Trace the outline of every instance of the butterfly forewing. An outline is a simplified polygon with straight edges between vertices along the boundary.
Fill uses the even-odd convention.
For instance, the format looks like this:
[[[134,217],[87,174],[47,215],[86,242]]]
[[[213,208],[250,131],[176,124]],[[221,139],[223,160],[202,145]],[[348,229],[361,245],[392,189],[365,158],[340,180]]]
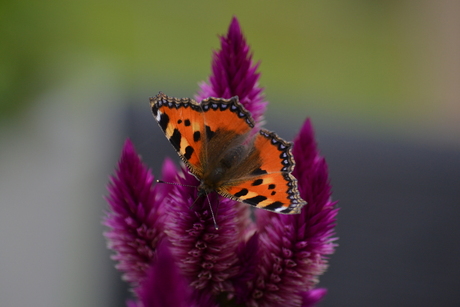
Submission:
[[[186,164],[192,174],[199,177],[202,175],[202,167],[200,159],[203,150],[206,148],[203,143],[205,141],[204,120],[203,113],[200,105],[192,99],[187,98],[179,99],[167,96],[159,92],[158,95],[150,99],[151,108],[154,116],[163,130],[166,136],[178,153],[181,158]]]
[[[254,122],[249,112],[244,109],[242,105],[238,102],[238,98],[234,97],[230,99],[220,99],[211,97],[204,100],[200,104],[204,113],[204,121],[208,128],[215,132],[215,131],[219,129],[230,132],[235,135],[242,135],[248,133],[254,126]]]
[[[205,186],[214,186],[227,179],[232,176],[231,168],[238,161],[233,161],[238,158],[238,148],[246,139],[248,134],[255,125],[249,113],[242,106],[238,101],[237,97],[230,99],[224,99],[210,98],[203,100],[200,104],[203,111],[206,136],[206,142],[203,151],[204,153],[201,158],[203,167],[204,177],[200,179],[205,181]],[[216,170],[222,170],[222,172],[216,172]],[[232,154],[235,159],[231,159]]]

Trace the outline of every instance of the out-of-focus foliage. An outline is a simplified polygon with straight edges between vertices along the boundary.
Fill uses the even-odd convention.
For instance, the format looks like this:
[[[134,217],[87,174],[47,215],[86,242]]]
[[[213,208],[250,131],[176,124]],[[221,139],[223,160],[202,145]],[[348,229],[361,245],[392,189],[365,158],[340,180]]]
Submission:
[[[19,1],[3,1],[0,6],[0,119],[22,109],[38,95],[58,85],[86,66],[101,63],[109,67],[128,94],[160,84],[172,84],[191,97],[196,89],[196,81],[203,80],[209,73],[209,59],[212,49],[218,46],[217,33],[223,34],[232,16],[237,15],[255,53],[255,60],[261,59],[263,71],[261,84],[271,90],[266,94],[287,95],[292,104],[310,102],[309,108],[318,108],[328,112],[345,113],[382,120],[398,116],[402,118],[427,117],[434,108],[436,90],[430,82],[429,68],[424,67],[429,41],[436,34],[424,35],[430,21],[423,21],[424,10],[413,7],[406,1],[376,1],[356,0],[343,2],[327,1],[184,1],[110,1],[106,0],[60,1],[23,0]]]

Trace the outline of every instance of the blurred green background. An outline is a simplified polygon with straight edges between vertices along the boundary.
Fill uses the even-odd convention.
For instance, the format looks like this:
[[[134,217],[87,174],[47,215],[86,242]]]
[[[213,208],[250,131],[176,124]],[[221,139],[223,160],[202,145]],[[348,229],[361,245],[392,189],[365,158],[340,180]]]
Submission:
[[[216,35],[225,33],[231,17],[237,15],[253,49],[255,60],[261,60],[261,84],[266,87],[266,95],[273,104],[288,100],[283,106],[290,109],[301,108],[308,114],[322,113],[323,117],[342,121],[341,125],[355,125],[364,130],[391,131],[398,134],[410,133],[414,137],[458,143],[460,107],[458,101],[460,75],[459,68],[458,23],[453,5],[435,1],[299,1],[99,1],[2,1],[0,13],[0,71],[1,119],[17,117],[39,97],[75,80],[76,76],[83,79],[102,71],[110,75],[111,81],[100,80],[101,84],[115,86],[119,92],[131,97],[143,98],[134,103],[145,103],[144,98],[168,87],[185,96],[192,96],[196,91],[196,82],[207,78],[210,71],[210,54],[219,44]],[[90,104],[98,104],[97,98],[81,100],[78,108],[84,110]]]
[[[148,98],[161,91],[171,96],[194,97],[199,83],[209,77],[212,51],[219,47],[218,35],[225,34],[233,15],[238,18],[262,74],[260,81],[268,101],[268,126],[284,127],[292,132],[280,132],[281,137],[290,138],[307,116],[311,117],[319,135],[365,135],[368,139],[398,141],[447,151],[460,149],[460,2],[444,0],[399,1],[367,0],[333,1],[104,1],[43,1],[0,1],[0,306],[123,306],[122,296],[114,295],[120,285],[101,234],[100,221],[105,204],[102,198],[109,173],[113,172],[126,132],[126,113],[141,107],[149,118]],[[162,146],[148,136],[157,128],[153,120],[143,130],[147,136],[143,145]],[[332,171],[346,177],[332,160]],[[354,203],[342,198],[341,202],[350,209]],[[376,144],[374,157],[383,151]],[[332,298],[339,290],[330,289]],[[354,143],[344,143],[349,149]]]

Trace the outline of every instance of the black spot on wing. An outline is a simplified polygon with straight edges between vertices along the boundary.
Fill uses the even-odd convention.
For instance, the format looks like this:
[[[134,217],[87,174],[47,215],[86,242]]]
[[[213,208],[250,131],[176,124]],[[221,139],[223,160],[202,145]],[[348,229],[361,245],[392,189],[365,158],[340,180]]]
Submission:
[[[170,120],[168,115],[164,113],[162,113],[160,117],[160,120],[158,122],[163,131],[166,131],[166,129],[168,125]]]
[[[259,166],[259,168],[255,170],[250,174],[253,175],[258,175],[267,174],[267,171],[266,170],[262,170]]]
[[[195,131],[193,134],[193,138],[194,142],[198,142],[201,138],[201,132],[199,131]]]
[[[185,149],[184,157],[188,160],[190,160],[192,153],[193,155],[194,150],[191,146],[187,146]]]
[[[244,202],[247,202],[251,204],[256,204],[256,205],[260,203],[261,202],[265,201],[268,198],[262,195],[259,195],[251,198],[249,198],[244,200]]]
[[[157,118],[158,111],[158,107],[155,105],[153,105],[152,108],[152,112],[155,118],[156,116]]]
[[[254,180],[252,183],[252,186],[257,186],[262,184],[263,183],[263,179],[256,179],[258,180]]]
[[[276,185],[274,184],[269,184],[268,189],[271,189],[269,190],[274,189],[275,189]]]
[[[240,190],[240,191],[235,194],[234,195],[234,196],[239,197],[246,195],[249,191],[246,189],[244,188]]]
[[[215,132],[211,130],[211,129],[207,124],[205,127],[206,132],[206,136],[208,141],[212,139],[215,134]]]
[[[178,129],[174,129],[174,131],[172,135],[169,139],[171,143],[174,147],[176,150],[180,152],[181,134]]]
[[[186,126],[190,126],[191,124],[190,120],[188,119],[187,118],[184,122],[185,127]]]
[[[270,210],[274,211],[274,210],[283,206],[283,203],[279,201],[276,201],[272,203],[267,206],[264,207],[264,209]]]

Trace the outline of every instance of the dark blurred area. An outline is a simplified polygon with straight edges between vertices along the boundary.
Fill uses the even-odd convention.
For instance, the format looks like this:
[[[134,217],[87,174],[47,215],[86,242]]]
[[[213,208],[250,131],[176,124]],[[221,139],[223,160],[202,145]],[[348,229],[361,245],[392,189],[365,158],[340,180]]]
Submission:
[[[369,138],[340,134],[324,134],[318,133],[320,147],[328,162],[334,191],[333,198],[339,200],[340,213],[336,232],[340,238],[336,254],[331,257],[331,268],[321,279],[321,285],[330,289],[323,306],[455,306],[460,303],[458,278],[460,270],[457,260],[460,256],[460,247],[457,243],[460,232],[457,221],[460,217],[460,152],[431,148],[398,140]]]

